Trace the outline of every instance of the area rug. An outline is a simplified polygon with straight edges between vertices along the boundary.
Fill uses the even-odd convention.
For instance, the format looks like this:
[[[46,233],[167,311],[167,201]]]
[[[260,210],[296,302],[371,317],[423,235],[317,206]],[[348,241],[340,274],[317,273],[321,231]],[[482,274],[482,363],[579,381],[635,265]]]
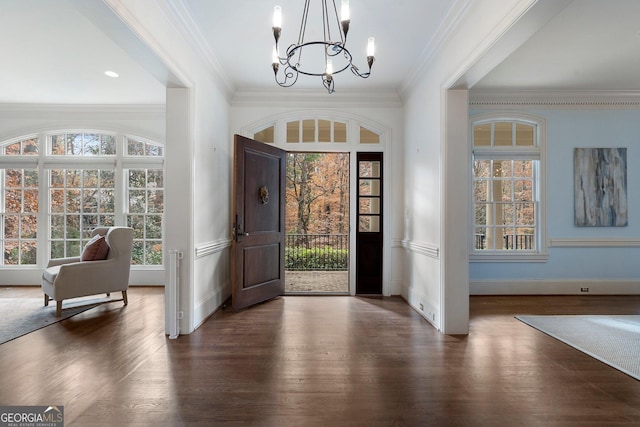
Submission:
[[[640,315],[523,315],[516,318],[548,335],[557,339],[623,372],[640,381]]]
[[[60,317],[55,317],[56,309],[56,305],[55,301],[50,302],[49,306],[44,307],[43,298],[0,298],[0,344],[4,343],[39,329],[69,318],[96,306],[95,302],[88,300],[80,301],[77,303],[69,303],[67,310],[67,304],[63,305],[62,313]]]

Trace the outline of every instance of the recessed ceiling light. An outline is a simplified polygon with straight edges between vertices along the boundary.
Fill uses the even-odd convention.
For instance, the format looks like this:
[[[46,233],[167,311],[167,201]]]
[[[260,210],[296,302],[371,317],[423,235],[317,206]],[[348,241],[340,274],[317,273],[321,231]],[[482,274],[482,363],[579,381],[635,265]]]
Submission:
[[[105,71],[105,75],[109,76],[110,77],[115,78],[119,77],[119,74],[113,71],[107,70],[109,71]]]

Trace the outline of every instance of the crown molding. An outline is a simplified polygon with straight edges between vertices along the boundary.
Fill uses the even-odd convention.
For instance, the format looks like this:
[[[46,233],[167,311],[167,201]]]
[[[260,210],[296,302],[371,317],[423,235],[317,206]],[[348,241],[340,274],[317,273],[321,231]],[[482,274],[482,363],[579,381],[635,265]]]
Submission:
[[[231,103],[231,107],[252,107],[259,106],[282,107],[315,107],[319,108],[352,107],[385,108],[401,108],[403,104],[401,98],[395,90],[368,91],[361,91],[345,90],[328,95],[326,91],[315,89],[274,88],[270,89],[240,90],[235,92]]]
[[[0,103],[0,113],[6,114],[15,113],[23,114],[26,113],[68,113],[89,114],[106,113],[104,114],[121,113],[125,113],[155,115],[160,115],[164,117],[166,113],[166,105],[162,104],[41,104],[19,103]]]
[[[409,93],[417,84],[424,75],[427,69],[448,38],[449,38],[471,4],[473,0],[455,0],[449,9],[432,37],[428,42],[420,55],[413,72],[407,78],[400,88],[400,92],[405,99]]]
[[[504,90],[470,90],[469,95],[469,108],[484,109],[522,109],[526,110],[534,108],[539,109],[640,109],[640,91],[580,91],[576,90],[564,91],[547,91],[525,90],[516,91]]]

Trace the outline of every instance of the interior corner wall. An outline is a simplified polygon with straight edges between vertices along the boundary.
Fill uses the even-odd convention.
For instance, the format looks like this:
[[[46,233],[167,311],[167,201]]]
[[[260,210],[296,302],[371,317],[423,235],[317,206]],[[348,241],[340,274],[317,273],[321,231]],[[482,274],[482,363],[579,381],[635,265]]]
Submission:
[[[449,144],[443,127],[447,120],[442,91],[464,74],[482,55],[519,17],[518,11],[527,10],[533,0],[506,0],[498,2],[489,0],[479,0],[470,3],[449,35],[425,67],[417,81],[406,93],[405,108],[405,182],[404,199],[405,234],[403,245],[406,249],[403,298],[437,328],[446,333],[460,333],[457,325],[468,324],[468,312],[456,313],[442,312],[465,303],[461,299],[469,297],[456,292],[448,295],[442,290],[457,285],[454,277],[448,277],[443,266],[443,240],[447,242],[447,253],[467,253],[468,238],[463,240],[456,236],[448,236],[442,218],[461,209],[469,215],[466,201],[459,206],[454,202],[441,209],[443,201],[443,181],[456,173],[455,162],[442,163],[443,144]],[[458,168],[466,164],[467,159],[460,155]],[[467,123],[461,121],[460,126],[466,129]],[[468,262],[459,268],[467,268]],[[449,297],[458,300],[449,302]]]
[[[231,165],[227,101],[207,76],[199,76],[201,82],[194,88],[167,89],[167,121],[177,126],[177,134],[171,134],[167,128],[168,147],[166,154],[167,181],[166,210],[167,223],[165,229],[167,250],[174,249],[182,251],[183,257],[180,263],[180,273],[179,310],[184,314],[179,326],[181,334],[191,333],[219,308],[230,295],[229,257],[230,235],[229,215],[230,207],[230,169]],[[176,102],[174,110],[172,100]]]
[[[640,294],[640,263],[637,258],[640,253],[640,198],[634,186],[640,181],[640,168],[634,166],[640,164],[640,109],[607,109],[590,107],[583,109],[526,109],[518,108],[517,112],[531,114],[544,118],[546,122],[546,207],[545,218],[548,249],[547,262],[470,262],[471,294],[584,294],[581,288],[588,288],[590,294]],[[627,183],[628,225],[624,227],[579,227],[574,224],[574,172],[573,161],[574,149],[579,147],[608,148],[627,148]],[[487,110],[471,110],[470,118]]]
[[[174,181],[164,183],[172,189],[165,192],[165,206],[170,211],[164,215],[170,219],[165,223],[166,248],[182,251],[179,311],[184,316],[179,324],[180,334],[192,333],[228,297],[229,277],[228,265],[229,171],[231,161],[228,153],[229,139],[229,92],[224,80],[192,39],[190,33],[175,22],[170,1],[141,2],[137,0],[104,0],[110,7],[157,56],[180,82],[167,89],[167,144],[172,148],[167,150],[165,161],[168,178]],[[174,126],[175,134],[168,132]]]

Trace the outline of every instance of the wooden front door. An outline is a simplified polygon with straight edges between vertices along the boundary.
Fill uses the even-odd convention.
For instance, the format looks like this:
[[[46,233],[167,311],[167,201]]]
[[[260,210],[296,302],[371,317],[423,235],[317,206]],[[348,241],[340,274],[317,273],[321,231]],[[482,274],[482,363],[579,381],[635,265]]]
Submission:
[[[232,307],[235,311],[284,294],[285,282],[284,274],[285,198],[285,170],[286,166],[285,151],[235,134],[233,210],[233,240],[231,250]]]

